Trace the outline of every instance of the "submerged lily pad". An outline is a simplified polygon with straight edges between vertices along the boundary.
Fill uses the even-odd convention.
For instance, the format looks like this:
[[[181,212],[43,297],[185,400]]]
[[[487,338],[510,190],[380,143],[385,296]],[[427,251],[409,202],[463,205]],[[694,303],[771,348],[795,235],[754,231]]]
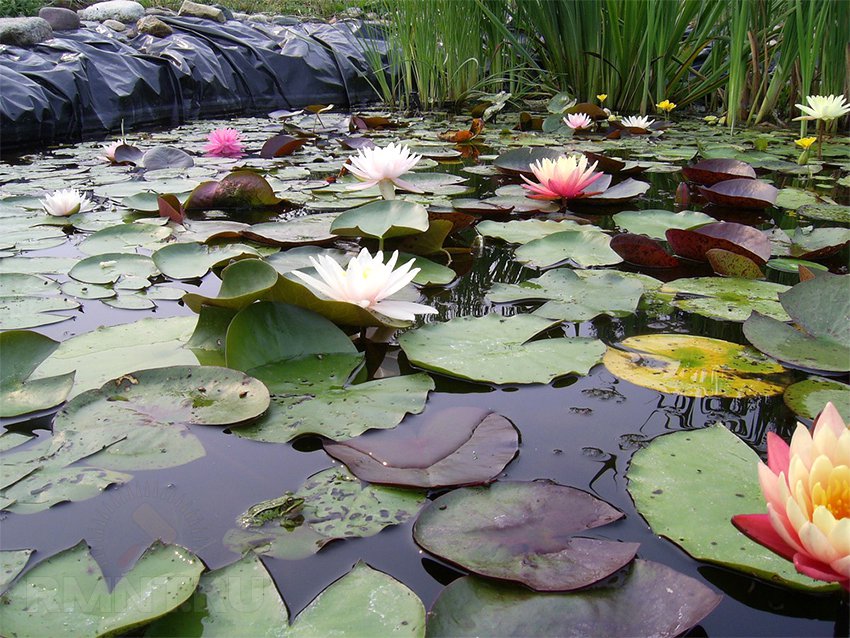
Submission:
[[[733,526],[730,519],[733,515],[765,511],[765,503],[757,477],[758,456],[742,441],[721,424],[695,431],[684,431],[657,437],[646,447],[635,452],[628,470],[628,488],[638,510],[655,533],[667,537],[697,559],[716,563],[752,574],[779,584],[802,589],[831,590],[838,586],[813,580],[797,572],[792,563],[751,540]]]
[[[634,384],[661,392],[697,397],[710,396],[739,397],[780,395],[788,381],[783,367],[751,348],[726,341],[698,336],[670,334],[655,334],[627,338],[615,347],[609,348],[602,361],[611,373]]]
[[[134,565],[110,591],[107,587],[107,581],[85,542],[52,556],[25,573],[0,599],[3,613],[0,617],[0,634],[19,638],[68,635],[71,626],[75,635],[92,637],[122,633],[153,620],[176,608],[189,598],[197,586],[204,567],[200,560],[182,547],[157,542],[150,546]]]
[[[427,231],[429,224],[428,213],[425,207],[419,204],[402,200],[389,200],[370,203],[341,213],[334,221],[331,227],[331,233],[342,236],[367,237],[385,239],[415,234]]]
[[[556,326],[560,322],[527,315],[519,315],[507,318],[497,314],[490,314],[483,317],[458,317],[444,323],[431,324],[402,334],[398,341],[412,364],[447,375],[488,383],[547,383],[558,377],[571,373],[587,374],[605,352],[605,346],[601,341],[585,338],[566,338],[531,340],[541,333]]]
[[[476,408],[455,408],[442,411],[436,415],[407,424],[403,427],[380,432],[368,433],[353,439],[336,443],[326,442],[323,447],[327,453],[343,463],[360,479],[368,482],[418,488],[431,488],[488,483],[496,477],[518,452],[519,434],[509,420],[499,415]]]
[[[845,422],[850,422],[850,388],[847,384],[820,377],[813,376],[805,380],[792,384],[786,390],[783,397],[785,404],[796,414],[805,418],[814,419],[823,409],[827,402],[832,402],[838,410]]]
[[[0,333],[0,352],[2,352],[2,366],[0,366],[0,417],[11,417],[47,409],[62,403],[69,394],[74,382],[74,371],[34,380],[30,378],[35,369],[59,347],[59,343],[36,332],[15,330]]]
[[[420,515],[414,527],[414,537],[417,543],[429,552],[481,575],[520,582],[537,591],[563,591],[581,588],[603,579],[624,566],[634,558],[639,544],[615,542],[573,536],[622,518],[622,512],[586,492],[547,481],[522,482],[501,481],[486,487],[462,488],[448,493],[433,501]]]
[[[747,279],[708,277],[678,279],[667,283],[661,289],[661,293],[674,293],[678,295],[694,295],[694,297],[678,298],[671,303],[678,308],[704,316],[720,320],[744,322],[754,310],[781,321],[790,321],[789,317],[779,302],[779,294],[788,290],[788,286],[770,282]]]
[[[622,259],[610,246],[611,237],[597,230],[577,230],[550,234],[543,238],[532,240],[515,250],[515,260],[532,268],[545,269],[569,260],[581,268],[621,263]]]
[[[522,587],[469,576],[455,580],[443,590],[429,613],[428,635],[437,638],[452,638],[486,636],[501,636],[507,638],[526,638],[530,636],[558,636],[562,638],[583,638],[589,635],[610,636],[651,636],[659,638],[673,638],[686,634],[719,604],[721,597],[697,580],[682,574],[662,564],[636,559],[625,577],[581,592],[540,594]]]

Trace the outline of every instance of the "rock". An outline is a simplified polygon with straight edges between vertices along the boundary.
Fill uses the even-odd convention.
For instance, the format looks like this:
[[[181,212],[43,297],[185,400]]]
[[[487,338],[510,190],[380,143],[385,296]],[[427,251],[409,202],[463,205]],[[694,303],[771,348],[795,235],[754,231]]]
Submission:
[[[15,46],[30,46],[44,41],[53,37],[53,32],[49,23],[41,17],[21,17],[17,18],[0,18],[0,44]]]
[[[233,15],[233,19],[242,22],[248,22],[251,18],[250,14],[238,12],[234,12]]]
[[[292,26],[301,22],[297,17],[284,15],[279,15],[281,16],[276,16],[273,20],[274,24],[282,26]]]
[[[168,8],[162,7],[146,7],[146,15],[163,16],[161,15],[173,16],[177,13]]]
[[[216,3],[217,4],[211,5],[220,9],[224,15],[226,21],[230,21],[234,19],[232,11],[227,7],[225,5]]]
[[[77,12],[82,20],[90,20],[104,22],[107,20],[114,20],[123,23],[133,23],[145,15],[145,9],[141,4],[132,0],[108,0],[104,2],[99,2]]]
[[[123,32],[126,28],[125,24],[117,20],[107,19],[102,22],[102,25],[114,31],[119,32]]]
[[[172,27],[153,15],[147,15],[138,20],[136,25],[138,32],[148,34],[159,38],[167,36],[173,33]]]
[[[66,8],[58,7],[42,7],[39,11],[39,17],[47,21],[54,31],[73,30],[80,28],[81,24],[80,18],[75,11]]]
[[[226,18],[223,12],[219,8],[212,6],[193,2],[190,0],[184,0],[178,12],[178,15],[196,17],[208,19],[222,23],[226,22]]]

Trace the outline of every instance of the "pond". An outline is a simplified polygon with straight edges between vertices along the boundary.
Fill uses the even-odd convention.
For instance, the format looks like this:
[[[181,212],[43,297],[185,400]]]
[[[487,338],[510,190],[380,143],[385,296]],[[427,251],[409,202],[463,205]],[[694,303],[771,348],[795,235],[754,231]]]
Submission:
[[[739,534],[729,521],[730,500],[741,497],[741,514],[763,511],[737,491],[758,495],[756,456],[736,446],[741,441],[764,457],[768,431],[789,440],[797,420],[808,424],[829,398],[848,419],[847,368],[783,359],[784,367],[752,347],[743,327],[753,309],[780,322],[790,320],[778,296],[802,279],[795,258],[802,257],[813,282],[840,281],[839,288],[816,289],[818,314],[842,311],[844,280],[817,274],[848,275],[850,144],[837,137],[801,166],[791,131],[730,132],[701,122],[681,120],[646,135],[518,131],[516,114],[501,114],[469,143],[455,144],[439,135],[468,128],[468,117],[361,119],[363,130],[350,131],[346,114],[294,115],[285,122],[245,118],[128,135],[141,152],[167,145],[147,161],[132,151],[133,164],[108,164],[98,143],[64,147],[2,163],[0,277],[4,330],[32,330],[64,345],[35,340],[4,346],[36,370],[28,384],[76,370],[66,406],[56,415],[56,380],[31,390],[33,406],[3,420],[2,550],[36,550],[4,558],[4,574],[26,573],[83,540],[112,587],[156,539],[183,547],[215,571],[254,549],[286,604],[293,627],[318,636],[350,623],[355,635],[366,606],[416,636],[424,627],[410,592],[355,565],[359,560],[401,582],[430,610],[439,596],[443,606],[428,634],[458,635],[466,614],[485,627],[507,627],[503,610],[518,609],[517,633],[547,635],[573,614],[603,634],[818,636],[847,635],[847,601],[839,588],[798,576],[792,566]],[[304,299],[280,273],[309,268],[311,255],[347,261],[364,245],[374,253],[380,243],[362,219],[327,230],[337,214],[366,204],[389,220],[381,245],[419,255],[420,277],[401,296],[437,309],[396,334],[386,329],[348,329],[355,345],[318,315],[269,302]],[[464,539],[540,561],[537,578],[560,578],[542,556],[575,538],[597,539],[571,551],[621,562],[569,590],[603,579],[602,612],[568,594],[535,594],[466,577],[465,561],[480,561],[478,572],[508,579]],[[567,207],[526,197],[515,168],[545,155],[545,149],[621,158],[613,163],[594,157],[622,195]],[[396,192],[401,208],[381,208],[378,187],[353,192],[342,164],[366,138],[381,146],[400,140],[425,157],[404,177],[424,193]],[[695,183],[684,193],[681,168],[706,159],[740,160],[754,167],[759,181],[779,189],[747,208],[739,192],[722,206],[709,203]],[[211,582],[192,612],[147,624],[187,598],[198,577],[171,571],[154,549],[148,567],[193,582],[185,595],[170,591],[162,609],[113,626],[141,635],[199,635],[205,607],[217,599]],[[715,276],[716,264],[672,257],[670,227],[682,233],[679,256],[708,239],[691,229],[717,221],[759,231],[755,241],[742,229],[707,246],[750,256],[732,267],[759,269],[768,283]],[[285,616],[255,564],[243,563],[228,606],[252,629]],[[359,482],[334,457],[344,457],[395,486],[402,482],[385,459],[412,455],[433,489],[412,490]],[[69,186],[91,194],[93,208],[65,218],[43,214],[40,197]],[[241,130],[245,158],[205,157],[207,134],[219,125]],[[530,550],[522,528],[475,535],[497,517],[539,526]],[[83,623],[80,611],[28,622],[32,635],[48,635],[64,622]],[[206,187],[204,211],[179,210],[198,183],[223,179],[232,186]],[[329,591],[322,606],[310,601],[345,574],[350,609]],[[276,140],[279,157],[260,157],[263,144],[281,132],[307,141]],[[485,488],[452,488],[490,481],[500,503],[481,504]],[[666,458],[649,441],[667,434],[677,446]],[[274,373],[275,360],[306,356],[302,366]],[[274,418],[261,416],[265,386],[270,386]],[[449,470],[435,462],[457,452],[467,455]],[[571,512],[584,507],[600,520],[577,523]],[[413,202],[431,214],[417,231]],[[349,447],[330,444],[378,427]],[[40,578],[70,577],[67,563]],[[641,265],[632,237],[652,257]],[[236,370],[201,373],[196,364]],[[178,195],[169,207],[156,200],[165,193]],[[252,209],[221,208],[254,199]],[[680,595],[662,602],[657,587]],[[328,387],[349,380],[344,394]],[[559,491],[548,481],[584,492]],[[420,509],[440,497],[440,508]]]

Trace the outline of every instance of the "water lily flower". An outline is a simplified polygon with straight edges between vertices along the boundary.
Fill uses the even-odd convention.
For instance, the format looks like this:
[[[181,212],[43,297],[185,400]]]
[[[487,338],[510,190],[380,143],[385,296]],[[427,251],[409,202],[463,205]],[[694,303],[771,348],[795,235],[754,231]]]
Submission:
[[[630,128],[634,128],[648,130],[649,128],[655,121],[647,116],[628,116],[622,118],[621,124],[625,127]]]
[[[292,273],[322,295],[336,301],[354,304],[366,309],[372,310],[389,318],[412,322],[417,314],[433,314],[437,312],[435,308],[422,304],[405,301],[386,299],[408,285],[419,272],[420,268],[412,268],[415,260],[411,260],[397,268],[398,252],[394,252],[387,263],[383,263],[383,253],[379,251],[373,258],[365,247],[357,257],[351,259],[345,270],[332,258],[324,255],[309,259],[322,280],[296,270]]]
[[[754,540],[794,563],[799,572],[818,580],[840,583],[845,589],[850,589],[850,431],[833,404],[829,402],[815,421],[812,432],[799,422],[789,445],[773,432],[768,434],[768,464],[760,463],[758,469],[760,485],[767,502],[768,514],[750,514],[733,516],[732,523]]]
[[[221,128],[213,130],[209,135],[207,144],[204,147],[204,151],[209,155],[218,157],[239,158],[243,156],[244,148],[241,139],[241,133],[235,129],[229,128]]]
[[[593,172],[599,162],[594,162],[589,168],[587,159],[584,155],[572,156],[566,156],[562,155],[554,161],[544,157],[530,165],[531,170],[539,183],[533,182],[523,175],[522,179],[527,183],[521,186],[533,194],[527,194],[528,198],[546,200],[568,200],[596,195],[605,191],[610,183],[610,177],[601,172]],[[603,177],[607,177],[593,189],[588,188]]]
[[[347,166],[348,170],[363,183],[349,186],[347,190],[362,190],[377,184],[384,199],[394,199],[394,185],[405,190],[416,193],[422,193],[423,191],[407,181],[401,180],[400,176],[412,169],[421,160],[421,155],[412,154],[406,145],[391,143],[385,147],[377,147],[359,149],[356,155],[351,157]]]
[[[601,102],[599,103],[603,103],[608,96],[607,94],[599,94],[595,97]]]
[[[102,157],[110,163],[116,163],[115,156],[115,152],[119,146],[127,144],[126,140],[122,138],[111,143],[103,144],[102,145],[103,150]]]
[[[811,137],[806,137],[795,140],[795,144],[806,150],[810,148],[814,143],[818,139],[812,135]]]
[[[656,104],[656,107],[661,111],[668,113],[674,109],[678,105],[666,99]]]
[[[50,195],[46,196],[42,201],[42,206],[45,212],[51,215],[59,217],[68,216],[91,209],[93,205],[91,201],[87,196],[83,196],[77,189],[63,189],[55,191]]]
[[[573,113],[575,114],[570,114],[563,118],[565,124],[570,128],[574,130],[581,130],[589,128],[592,124],[591,118],[586,113]]]
[[[805,97],[809,105],[795,104],[805,115],[793,119],[796,120],[819,120],[828,122],[843,116],[850,112],[850,104],[845,104],[845,95],[837,96],[833,95],[825,96],[816,95]]]

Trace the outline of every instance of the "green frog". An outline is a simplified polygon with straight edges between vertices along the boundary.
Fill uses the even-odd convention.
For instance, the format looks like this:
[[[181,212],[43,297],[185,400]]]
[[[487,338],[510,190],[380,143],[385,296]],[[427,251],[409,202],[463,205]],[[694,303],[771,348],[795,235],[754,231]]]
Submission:
[[[260,527],[270,521],[279,520],[279,525],[291,531],[303,523],[303,517],[301,513],[304,503],[304,498],[297,497],[291,492],[287,492],[280,497],[258,503],[247,510],[238,520],[239,524],[243,527]]]

